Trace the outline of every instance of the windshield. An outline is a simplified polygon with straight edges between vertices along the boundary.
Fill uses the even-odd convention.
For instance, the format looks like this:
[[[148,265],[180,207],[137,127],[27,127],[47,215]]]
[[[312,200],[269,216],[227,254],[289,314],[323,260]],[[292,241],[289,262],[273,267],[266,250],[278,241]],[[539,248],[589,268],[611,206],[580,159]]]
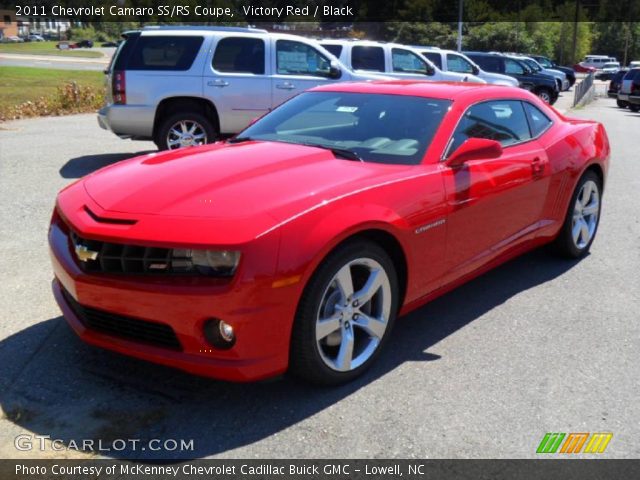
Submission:
[[[540,65],[534,61],[529,59],[524,59],[524,62],[535,72],[540,71],[541,69]]]
[[[336,92],[308,92],[295,97],[261,119],[238,135],[234,141],[251,140],[272,141],[317,146],[324,148],[352,152],[354,156],[365,161],[390,164],[419,164],[452,101],[409,96]]]
[[[553,66],[551,62],[547,59],[543,57],[538,57],[536,59],[540,65],[546,68],[552,68]]]

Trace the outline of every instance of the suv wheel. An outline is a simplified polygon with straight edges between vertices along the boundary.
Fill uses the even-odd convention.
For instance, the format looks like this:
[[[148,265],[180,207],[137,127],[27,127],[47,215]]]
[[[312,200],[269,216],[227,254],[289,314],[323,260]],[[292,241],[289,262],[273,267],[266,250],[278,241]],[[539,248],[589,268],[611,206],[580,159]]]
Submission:
[[[621,108],[626,108],[628,105],[628,103],[624,101],[620,100],[617,100],[616,102],[618,107]]]
[[[629,108],[632,112],[636,112],[640,111],[640,105],[636,104],[629,104]]]
[[[157,146],[160,150],[171,150],[191,146],[203,145],[215,141],[217,134],[216,130],[210,121],[204,115],[194,112],[179,112],[170,116],[163,121],[158,131],[155,142]]]
[[[549,90],[545,88],[543,88],[536,91],[536,95],[546,103],[549,104],[553,103],[552,102],[552,96]]]

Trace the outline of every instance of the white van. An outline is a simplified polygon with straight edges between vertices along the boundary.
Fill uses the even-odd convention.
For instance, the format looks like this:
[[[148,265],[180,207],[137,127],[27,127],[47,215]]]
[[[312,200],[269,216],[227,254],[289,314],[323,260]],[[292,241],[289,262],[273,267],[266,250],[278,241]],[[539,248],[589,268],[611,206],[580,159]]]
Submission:
[[[593,67],[597,69],[602,69],[606,63],[618,62],[616,58],[607,56],[599,55],[587,55],[580,64],[581,66],[588,67]]]
[[[391,77],[401,79],[415,79],[431,81],[445,81],[483,83],[488,83],[472,73],[466,74],[442,71],[429,60],[424,58],[419,51],[407,46],[399,44],[357,40],[330,40],[320,40],[320,45],[330,52],[348,67],[357,72],[378,73]]]
[[[452,72],[464,74],[471,74],[480,78],[490,84],[519,87],[519,82],[512,77],[496,73],[490,73],[483,70],[474,62],[465,55],[460,52],[433,47],[419,46],[411,46],[416,50],[424,57],[428,59],[444,72]]]

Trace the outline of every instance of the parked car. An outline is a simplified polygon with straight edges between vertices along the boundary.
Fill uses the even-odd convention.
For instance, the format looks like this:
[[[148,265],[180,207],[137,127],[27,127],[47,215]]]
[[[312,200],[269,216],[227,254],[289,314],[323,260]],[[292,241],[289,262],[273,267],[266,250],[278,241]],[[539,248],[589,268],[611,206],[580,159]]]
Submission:
[[[20,37],[16,36],[6,36],[2,38],[2,42],[5,43],[23,43],[24,41],[24,39]]]
[[[43,36],[36,34],[29,34],[27,38],[29,42],[44,42],[45,40]]]
[[[82,40],[75,43],[75,47],[73,48],[92,48],[94,44],[95,43],[91,40],[85,40]]]
[[[564,73],[566,76],[571,88],[575,84],[576,80],[575,72],[572,68],[559,65],[554,61],[545,56],[537,55],[526,55],[534,59],[544,68],[558,70]]]
[[[558,85],[554,78],[536,73],[523,62],[517,59],[500,54],[493,53],[464,51],[463,53],[476,63],[484,70],[490,72],[508,75],[518,80],[520,86],[536,94],[546,102],[552,105],[556,102],[559,94]]]
[[[609,84],[607,93],[610,98],[618,98],[618,94],[621,86],[623,77],[624,77],[628,70],[626,68],[620,70],[614,75]],[[628,105],[628,103],[617,99],[617,106],[621,108],[626,108]]]
[[[75,44],[73,42],[65,41],[61,41],[56,44],[56,48],[62,50],[64,50],[76,48]]]
[[[99,125],[123,138],[153,140],[160,149],[171,149],[207,143],[240,131],[252,120],[299,93],[314,86],[334,82],[387,78],[378,75],[355,73],[337,60],[314,40],[286,34],[270,34],[264,30],[235,27],[150,27],[124,34],[125,42],[119,46],[107,71],[107,89],[106,104],[98,113]]]
[[[587,55],[580,64],[581,66],[586,67],[593,67],[600,71],[606,63],[617,62],[616,58],[603,55]]]
[[[596,73],[596,78],[603,80],[610,80],[620,69],[620,62],[611,62],[603,65],[602,69]]]
[[[103,42],[101,45],[101,47],[116,47],[118,46],[118,42],[112,41],[106,41],[108,42]]]
[[[618,93],[618,102],[626,102],[626,104],[631,111],[636,112],[640,111],[640,68],[631,68],[625,75],[622,80],[622,84]]]
[[[490,84],[518,87],[518,81],[510,76],[494,73],[487,72],[483,70],[469,58],[461,52],[450,50],[441,49],[437,47],[411,46],[437,67],[444,72],[453,72],[461,74],[472,74]]]
[[[628,67],[631,68],[636,68],[640,67],[640,61],[631,61]]]
[[[357,72],[366,72],[379,73],[391,77],[402,79],[415,79],[433,81],[450,81],[482,83],[487,83],[472,73],[463,74],[443,71],[423,56],[417,50],[400,44],[353,40],[335,40],[323,40],[319,43],[329,51],[344,64]]]
[[[576,73],[588,73],[586,74],[593,73],[594,73],[598,70],[594,67],[590,66],[585,66],[579,63],[573,65],[573,68]]]
[[[556,82],[559,91],[564,91],[570,89],[570,84],[565,74],[559,70],[551,69],[544,69],[535,59],[519,54],[510,53],[512,54],[506,54],[512,58],[515,58],[523,62],[534,72],[554,78]]]
[[[303,93],[275,109],[228,142],[138,157],[110,166],[67,186],[58,196],[48,235],[54,274],[53,293],[69,325],[84,341],[99,347],[206,376],[235,381],[259,380],[289,371],[308,382],[337,385],[355,379],[373,364],[390,337],[395,318],[518,254],[549,242],[567,258],[580,258],[588,253],[597,231],[610,152],[606,131],[598,122],[567,119],[529,92],[512,87],[394,80],[390,82],[328,84]]]

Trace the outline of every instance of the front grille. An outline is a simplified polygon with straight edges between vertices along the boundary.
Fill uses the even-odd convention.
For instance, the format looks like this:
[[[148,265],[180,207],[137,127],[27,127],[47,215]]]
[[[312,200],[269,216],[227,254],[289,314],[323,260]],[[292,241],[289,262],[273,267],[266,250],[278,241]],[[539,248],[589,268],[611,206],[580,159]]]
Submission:
[[[89,251],[98,253],[96,258],[78,262],[81,268],[87,272],[138,274],[172,274],[176,275],[183,274],[197,275],[199,272],[192,265],[188,250],[176,250],[106,242],[82,238],[74,232],[70,233],[72,251],[79,247],[84,247]]]
[[[182,350],[181,345],[172,328],[168,325],[136,319],[84,306],[78,303],[64,288],[61,292],[71,308],[85,327],[89,329],[105,333],[125,339],[174,350]]]

